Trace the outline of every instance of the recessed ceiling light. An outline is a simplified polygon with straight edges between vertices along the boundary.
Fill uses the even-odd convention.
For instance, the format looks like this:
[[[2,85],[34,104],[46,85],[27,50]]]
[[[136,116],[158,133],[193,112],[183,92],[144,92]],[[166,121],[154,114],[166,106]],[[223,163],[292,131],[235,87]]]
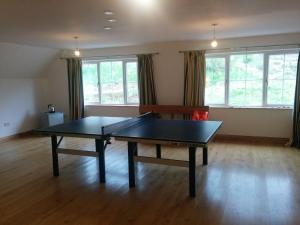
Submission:
[[[108,22],[113,23],[117,21],[116,19],[107,19]]]
[[[105,26],[104,29],[104,30],[108,30],[107,31],[112,29],[113,28],[109,26]]]
[[[113,12],[109,10],[105,10],[104,13],[106,15],[113,15]]]

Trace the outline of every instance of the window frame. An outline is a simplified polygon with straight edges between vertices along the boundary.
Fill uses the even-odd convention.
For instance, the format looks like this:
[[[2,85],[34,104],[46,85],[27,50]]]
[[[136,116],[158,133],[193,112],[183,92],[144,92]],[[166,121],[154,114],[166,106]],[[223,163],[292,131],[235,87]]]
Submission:
[[[299,49],[287,49],[281,50],[266,50],[244,51],[231,52],[211,53],[205,53],[205,59],[210,58],[225,58],[225,99],[224,104],[211,104],[206,102],[205,104],[209,105],[213,107],[220,107],[243,108],[292,108],[294,105],[282,104],[268,104],[267,100],[268,96],[268,82],[269,64],[269,60],[271,55],[294,54],[299,54]],[[229,90],[230,82],[229,78],[230,74],[230,55],[244,55],[246,54],[263,54],[263,77],[262,81],[263,83],[262,104],[257,106],[247,106],[243,105],[239,106],[231,105],[229,103]]]
[[[205,57],[205,61],[208,58],[224,58],[225,62],[225,73],[224,82],[225,86],[224,91],[224,104],[212,104],[212,106],[217,106],[224,107],[228,106],[228,98],[229,88],[228,84],[229,72],[230,71],[226,68],[230,68],[227,66],[228,60],[227,62],[227,57],[225,53],[219,53],[215,54],[206,54]]]
[[[299,54],[299,51],[295,50],[278,50],[274,51],[266,52],[265,55],[267,57],[267,61],[265,67],[265,77],[264,75],[265,81],[264,79],[265,86],[266,86],[264,91],[266,92],[265,95],[265,107],[288,107],[293,108],[293,104],[290,105],[286,104],[287,105],[279,104],[268,104],[268,85],[269,79],[268,81],[269,69],[270,56],[273,55],[293,54]]]
[[[123,79],[124,87],[124,96],[125,100],[124,98],[124,104],[126,101],[126,105],[139,105],[139,101],[138,103],[135,103],[128,101],[127,94],[128,96],[128,92],[127,89],[128,91],[127,74],[127,63],[129,63],[136,62],[137,66],[137,87],[138,91],[137,93],[139,97],[139,91],[138,74],[138,62],[137,58],[135,59],[127,59],[123,61],[123,75],[125,78]]]
[[[137,58],[109,58],[107,59],[101,59],[83,60],[82,64],[96,64],[97,66],[97,76],[98,82],[97,82],[99,101],[97,102],[86,102],[83,104],[88,105],[94,105],[109,106],[109,105],[113,106],[117,106],[119,105],[123,106],[135,105],[133,106],[139,105],[139,102],[131,102],[127,101],[127,95],[128,91],[127,86],[127,69],[126,67],[128,62],[136,62],[138,65],[138,62]],[[122,62],[123,86],[123,103],[121,104],[117,104],[111,103],[107,104],[101,103],[102,97],[101,79],[100,64],[103,62],[119,62],[121,61]],[[137,67],[137,77],[138,75],[138,66]],[[139,94],[139,86],[138,88],[138,96]]]
[[[264,85],[262,85],[262,100],[261,98],[262,105],[245,105],[241,106],[237,105],[231,105],[229,104],[229,100],[230,82],[230,57],[233,55],[244,55],[249,54],[247,55],[254,54],[262,54],[263,58],[263,66],[264,68],[265,64],[264,52],[258,51],[243,51],[239,52],[236,52],[227,54],[228,59],[228,69],[227,67],[228,73],[228,89],[227,87],[228,92],[227,105],[231,107],[245,107],[249,108],[256,107],[264,107],[263,103],[264,99],[264,94],[265,90],[264,89]],[[263,71],[262,84],[264,83],[265,72],[263,67]],[[242,80],[245,81],[247,80]]]

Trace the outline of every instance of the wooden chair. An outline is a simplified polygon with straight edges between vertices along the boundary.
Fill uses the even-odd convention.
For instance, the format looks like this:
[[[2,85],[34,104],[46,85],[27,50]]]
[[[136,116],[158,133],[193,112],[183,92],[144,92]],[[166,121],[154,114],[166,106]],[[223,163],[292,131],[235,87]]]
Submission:
[[[209,106],[195,107],[186,106],[174,105],[141,105],[140,104],[139,109],[140,114],[145,114],[143,113],[151,112],[159,114],[161,116],[168,115],[171,119],[175,119],[176,117],[176,115],[180,115],[182,118],[186,116],[187,117],[191,117],[195,111],[202,111],[209,112]]]

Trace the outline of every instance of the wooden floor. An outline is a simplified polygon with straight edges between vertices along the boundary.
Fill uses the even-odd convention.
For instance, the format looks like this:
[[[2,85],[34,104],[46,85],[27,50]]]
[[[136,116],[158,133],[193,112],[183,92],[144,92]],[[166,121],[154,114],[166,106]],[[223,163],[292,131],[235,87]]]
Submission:
[[[197,170],[197,196],[194,200],[188,197],[188,172],[186,168],[173,167],[145,164],[137,164],[137,188],[129,190],[128,183],[126,142],[115,142],[108,147],[106,156],[107,168],[107,181],[106,185],[99,185],[97,163],[95,158],[72,156],[60,156],[61,174],[59,178],[52,177],[50,139],[41,137],[27,137],[0,143],[0,225],[7,225],[13,224],[22,225],[46,224],[51,225],[67,224],[106,225],[137,224],[169,224],[190,225],[209,224],[254,224],[258,225],[271,224],[300,224],[300,151],[289,148],[272,146],[221,143],[211,143],[209,150],[209,165],[205,167],[199,166]],[[94,149],[94,140],[69,138],[61,144],[66,147],[74,147],[86,149]],[[184,148],[178,149],[169,148],[161,154],[165,157],[180,159],[187,159],[187,152]],[[143,155],[154,155],[155,151],[153,146],[139,146]],[[197,162],[202,163],[202,151],[197,151]]]

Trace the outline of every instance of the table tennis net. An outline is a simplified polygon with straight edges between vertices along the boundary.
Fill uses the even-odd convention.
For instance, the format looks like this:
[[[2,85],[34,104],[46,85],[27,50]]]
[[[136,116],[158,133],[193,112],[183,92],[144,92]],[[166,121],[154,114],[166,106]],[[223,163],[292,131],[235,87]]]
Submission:
[[[155,114],[149,112],[134,118],[131,118],[127,120],[115,123],[110,125],[104,126],[101,127],[102,135],[108,135],[121,130],[137,125],[145,122],[151,118],[155,118]]]

